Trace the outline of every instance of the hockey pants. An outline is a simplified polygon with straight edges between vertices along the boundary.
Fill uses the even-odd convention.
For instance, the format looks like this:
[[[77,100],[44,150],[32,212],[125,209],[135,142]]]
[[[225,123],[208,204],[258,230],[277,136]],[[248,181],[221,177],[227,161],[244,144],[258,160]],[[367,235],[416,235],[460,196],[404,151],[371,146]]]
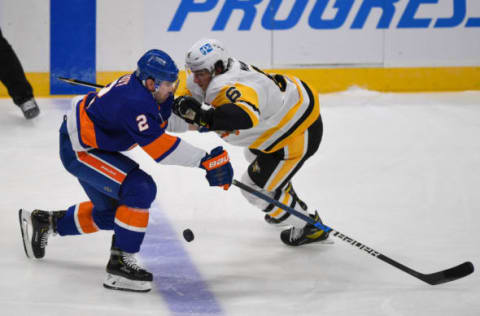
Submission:
[[[74,151],[67,131],[65,118],[60,129],[60,156],[63,164],[67,171],[77,178],[90,200],[69,207],[65,216],[58,221],[57,230],[60,235],[74,235],[92,233],[101,230],[115,230],[115,246],[124,251],[132,253],[138,252],[144,237],[149,217],[148,210],[156,196],[156,186],[152,178],[139,168],[138,164],[131,159],[117,152],[111,152],[95,149],[79,152]]]

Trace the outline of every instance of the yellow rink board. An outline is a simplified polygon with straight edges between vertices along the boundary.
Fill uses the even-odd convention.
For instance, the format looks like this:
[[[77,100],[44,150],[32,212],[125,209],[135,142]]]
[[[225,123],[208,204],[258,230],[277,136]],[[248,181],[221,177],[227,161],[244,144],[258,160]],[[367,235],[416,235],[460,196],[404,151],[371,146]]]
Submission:
[[[289,74],[297,76],[313,85],[319,92],[324,93],[342,91],[354,86],[376,91],[391,92],[449,91],[480,90],[480,67],[423,67],[421,68],[308,68],[286,69],[264,69],[268,72]],[[26,73],[27,77],[34,89],[35,96],[40,97],[50,96],[49,91],[50,83],[49,73]],[[121,71],[117,72],[97,72],[97,83],[102,84],[108,83],[129,71]],[[4,86],[0,85],[0,97],[9,96]],[[185,75],[183,70],[180,74],[181,82],[180,89],[185,83]]]

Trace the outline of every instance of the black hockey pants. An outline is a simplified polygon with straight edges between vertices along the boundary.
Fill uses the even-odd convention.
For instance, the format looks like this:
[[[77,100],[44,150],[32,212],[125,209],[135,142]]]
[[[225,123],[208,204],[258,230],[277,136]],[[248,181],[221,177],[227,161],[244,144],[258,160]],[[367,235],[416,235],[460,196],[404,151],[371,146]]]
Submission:
[[[0,80],[6,87],[15,104],[19,105],[32,98],[33,98],[33,90],[26,78],[21,63],[10,45],[3,36],[0,28]]]

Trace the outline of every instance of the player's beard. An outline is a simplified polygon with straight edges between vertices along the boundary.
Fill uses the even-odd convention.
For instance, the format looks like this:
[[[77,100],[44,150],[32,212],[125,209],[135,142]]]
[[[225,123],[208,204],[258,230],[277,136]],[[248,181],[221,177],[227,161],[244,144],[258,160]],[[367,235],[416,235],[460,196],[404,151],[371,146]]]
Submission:
[[[157,91],[152,92],[152,94],[157,103],[160,104],[164,102],[165,102],[169,95],[169,92],[165,91],[164,92],[160,91],[160,89],[155,90]]]

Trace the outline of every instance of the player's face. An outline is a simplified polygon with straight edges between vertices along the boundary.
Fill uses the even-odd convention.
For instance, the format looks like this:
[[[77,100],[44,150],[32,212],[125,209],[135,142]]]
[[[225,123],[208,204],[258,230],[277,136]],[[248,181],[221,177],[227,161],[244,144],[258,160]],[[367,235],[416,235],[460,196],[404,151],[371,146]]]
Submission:
[[[197,85],[201,87],[203,91],[206,91],[210,82],[212,78],[212,76],[210,72],[206,70],[200,70],[196,71],[193,71],[194,81]]]
[[[154,97],[158,104],[159,103],[163,103],[167,99],[171,92],[173,94],[178,86],[178,81],[176,82],[163,81],[159,84],[158,85],[153,82],[153,80],[149,79],[147,80],[151,80],[151,85],[150,83],[149,89],[153,94]]]

